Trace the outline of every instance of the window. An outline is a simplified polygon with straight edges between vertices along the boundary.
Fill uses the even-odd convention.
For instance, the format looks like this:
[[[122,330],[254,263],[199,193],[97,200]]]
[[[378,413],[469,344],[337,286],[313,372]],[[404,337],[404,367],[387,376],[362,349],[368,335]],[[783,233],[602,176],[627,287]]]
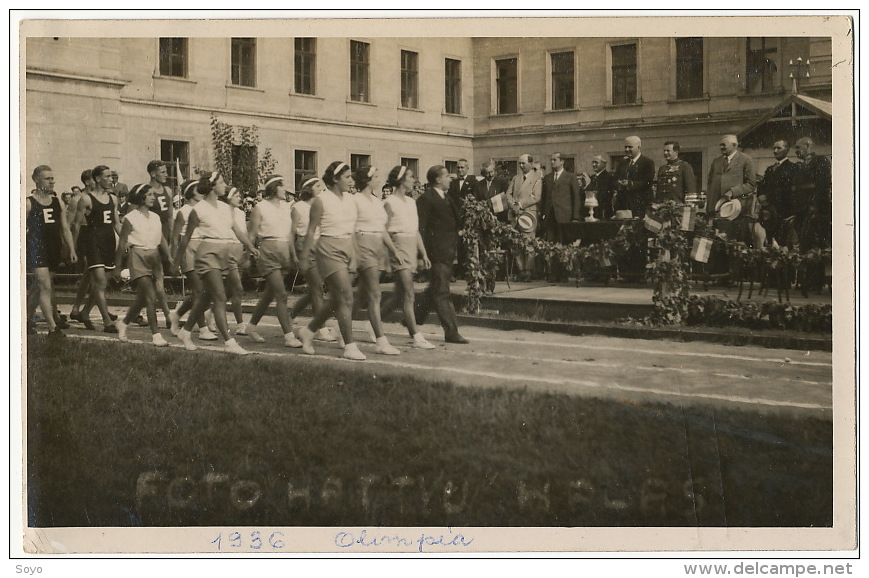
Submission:
[[[419,160],[415,158],[408,158],[402,157],[400,164],[413,172],[413,173],[419,179]]]
[[[350,154],[351,163],[350,161],[351,170],[355,171],[355,170],[361,166],[371,165],[371,156],[367,154]]]
[[[187,77],[187,38],[159,38],[159,63],[161,76]]]
[[[574,52],[551,53],[552,99],[552,110],[572,109],[575,105],[574,96],[575,77],[574,62]]]
[[[518,58],[509,58],[496,61],[496,76],[497,114],[512,114],[518,112]]]
[[[232,150],[232,181],[231,185],[236,187],[241,191],[251,193],[255,192],[259,189],[258,168],[258,154],[256,146],[244,145],[233,145]]]
[[[518,161],[514,160],[495,160],[495,172],[496,176],[503,178],[509,181],[518,174],[519,169],[518,166]]]
[[[294,172],[295,191],[300,191],[303,179],[308,178],[308,175],[317,174],[317,154],[315,151],[295,150],[295,157]]]
[[[447,58],[445,61],[445,112],[451,114],[461,114],[462,107],[461,106],[462,93],[461,86],[461,61]]]
[[[637,103],[637,44],[611,46],[612,64],[612,104],[616,105]]]
[[[676,50],[676,99],[702,98],[704,92],[703,85],[704,64],[703,59],[703,38],[679,38],[675,40]]]
[[[418,53],[409,51],[401,50],[401,107],[408,108],[414,109],[418,107]]]
[[[563,161],[563,169],[568,172],[575,173],[575,157],[562,155],[561,158]]]
[[[316,58],[316,38],[295,38],[295,65],[294,72],[295,92],[299,94],[306,94],[311,95],[315,94],[316,88],[315,80]]]
[[[177,178],[176,159],[181,170],[182,177],[190,178],[189,147],[189,141],[160,140],[160,144],[161,154],[160,159],[167,163],[168,175],[167,185],[173,188],[180,185]]]
[[[351,69],[350,74],[351,94],[350,96],[352,101],[361,102],[369,102],[369,52],[370,44],[356,41],[350,41],[350,61]]]
[[[702,169],[703,157],[703,153],[699,151],[692,152],[682,151],[679,154],[679,158],[690,165],[694,173],[699,192],[700,187],[704,182]]]
[[[239,86],[256,87],[256,38],[232,38],[231,43],[231,84]]]
[[[459,161],[453,160],[445,160],[444,165],[447,169],[450,174],[455,175],[457,174],[457,162]]]
[[[748,93],[753,94],[768,92],[779,86],[777,61],[778,55],[778,41],[774,38],[747,38],[746,67],[746,89]]]

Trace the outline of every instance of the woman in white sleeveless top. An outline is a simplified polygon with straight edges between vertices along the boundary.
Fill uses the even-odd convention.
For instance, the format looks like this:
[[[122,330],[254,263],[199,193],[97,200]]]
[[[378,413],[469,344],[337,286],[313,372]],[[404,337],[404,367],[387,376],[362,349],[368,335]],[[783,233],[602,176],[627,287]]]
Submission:
[[[192,343],[190,331],[198,318],[212,304],[217,330],[224,340],[226,351],[238,354],[250,353],[242,348],[229,333],[226,320],[226,296],[222,274],[230,269],[230,254],[235,239],[240,240],[252,255],[256,256],[258,252],[251,244],[245,231],[236,224],[232,215],[231,207],[218,199],[226,194],[227,186],[222,177],[216,173],[203,173],[197,187],[203,198],[193,209],[188,220],[187,230],[177,250],[178,255],[183,254],[194,232],[199,228],[202,238],[195,254],[195,267],[198,274],[202,277],[204,289],[195,299],[193,309],[178,336],[188,350],[195,350],[196,346]]]
[[[258,244],[259,252],[257,263],[258,274],[266,280],[266,286],[252,313],[247,329],[247,334],[256,342],[266,341],[258,332],[257,325],[269,306],[274,301],[276,314],[284,336],[284,344],[288,347],[301,347],[301,343],[292,332],[292,324],[287,307],[287,293],[284,278],[294,264],[290,236],[292,223],[291,212],[291,205],[288,201],[283,179],[280,175],[271,175],[266,181],[262,200],[253,208],[249,227],[250,237]]]
[[[414,347],[422,349],[434,349],[434,345],[427,341],[416,325],[414,311],[414,290],[413,275],[416,271],[418,259],[422,261],[423,268],[428,269],[431,265],[418,226],[419,222],[416,203],[410,195],[415,183],[413,171],[403,166],[396,166],[390,172],[387,179],[387,184],[393,192],[383,203],[388,217],[387,229],[395,248],[395,255],[391,261],[395,287],[391,298],[384,306],[381,313],[384,318],[388,318],[396,305],[400,303],[404,318],[404,323],[413,339]]]
[[[344,344],[344,358],[360,361],[366,359],[353,340],[352,331],[352,318],[353,296],[351,272],[356,270],[356,255],[354,239],[357,215],[356,205],[350,190],[353,184],[349,166],[337,160],[328,166],[322,178],[328,189],[315,198],[311,206],[308,231],[320,229],[320,237],[314,245],[314,235],[308,234],[298,260],[305,264],[313,249],[319,272],[328,286],[329,300],[323,309],[315,314],[309,325],[298,330],[305,354],[315,354],[312,343],[315,334],[333,313],[337,319]]]
[[[225,275],[225,283],[229,291],[229,301],[231,310],[235,318],[236,324],[235,335],[247,335],[246,326],[243,320],[242,302],[244,291],[241,279],[240,269],[245,261],[244,245],[236,240],[230,253],[230,266]],[[235,187],[230,187],[226,195],[223,199],[231,207],[234,220],[240,229],[247,231],[247,220],[245,212],[240,208],[242,201],[241,192]]]
[[[387,267],[387,257],[395,257],[395,248],[386,230],[387,215],[380,197],[372,185],[377,175],[377,168],[363,164],[354,171],[353,178],[357,192],[353,195],[357,209],[356,234],[357,260],[359,277],[360,302],[367,305],[369,330],[372,340],[377,344],[375,352],[387,355],[397,355],[401,352],[389,343],[382,328],[380,305],[381,297],[380,280],[381,274]]]
[[[123,319],[116,321],[119,340],[128,342],[127,326],[138,317],[143,306],[146,308],[148,323],[152,334],[152,342],[155,346],[164,347],[169,345],[158,329],[156,307],[156,282],[163,279],[163,266],[160,253],[165,255],[171,267],[172,261],[167,241],[163,235],[160,217],[149,209],[155,202],[155,194],[147,184],[138,184],[133,187],[128,196],[129,202],[134,208],[127,213],[123,220],[116,252],[116,262],[119,264],[129,246],[128,265],[130,276],[130,282],[136,285],[136,298]],[[116,279],[120,278],[122,268],[116,267],[113,273]]]
[[[291,230],[291,244],[292,258],[305,279],[308,292],[295,302],[290,312],[291,318],[296,319],[309,304],[314,315],[325,306],[325,299],[323,287],[324,282],[318,271],[316,260],[313,254],[304,262],[299,261],[299,256],[302,252],[307,236],[313,234],[315,244],[319,237],[319,230],[313,230],[309,228],[310,213],[312,201],[322,192],[326,189],[321,180],[313,174],[303,177],[298,201],[292,205],[291,214],[292,223]],[[325,326],[319,329],[315,338],[322,341],[332,342],[336,341],[329,328]]]
[[[181,327],[181,318],[192,308],[195,296],[202,292],[203,288],[202,282],[195,270],[195,252],[201,240],[201,236],[198,232],[194,232],[183,255],[175,261],[175,265],[185,277],[190,287],[190,294],[177,304],[174,310],[170,311],[169,318],[171,335],[177,336]],[[186,203],[177,211],[173,225],[171,246],[177,248],[186,232],[188,218],[195,204],[202,200],[202,196],[197,190],[198,180],[188,180],[181,185],[181,191]],[[204,319],[200,317],[197,321],[199,328],[199,339],[207,341],[217,340],[218,336],[209,330]]]

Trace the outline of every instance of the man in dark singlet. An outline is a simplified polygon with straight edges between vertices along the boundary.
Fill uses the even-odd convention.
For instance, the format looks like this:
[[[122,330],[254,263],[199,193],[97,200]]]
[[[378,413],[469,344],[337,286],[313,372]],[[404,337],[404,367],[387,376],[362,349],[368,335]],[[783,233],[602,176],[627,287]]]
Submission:
[[[26,200],[27,215],[26,220],[26,253],[25,258],[28,288],[27,303],[28,334],[34,332],[30,324],[30,320],[38,304],[48,325],[50,339],[64,336],[54,317],[54,301],[52,275],[63,259],[65,245],[69,255],[69,262],[76,263],[78,259],[68,224],[64,205],[54,193],[54,180],[52,169],[46,165],[39,165],[31,175],[37,187]]]
[[[88,231],[84,241],[84,247],[87,263],[87,274],[90,275],[91,297],[101,313],[106,333],[118,333],[108,311],[105,295],[107,280],[106,271],[114,270],[116,242],[114,234],[119,233],[120,227],[117,210],[117,200],[111,192],[113,188],[109,166],[99,165],[92,170],[92,176],[96,184],[96,192],[84,194],[77,207],[76,220],[79,224],[85,223]],[[92,304],[88,303],[78,317],[88,320]]]
[[[155,200],[150,210],[160,216],[164,237],[168,240],[172,239],[172,228],[174,220],[173,191],[166,183],[168,179],[168,172],[165,162],[158,160],[151,160],[146,168],[150,178],[149,189],[155,193]],[[166,327],[170,325],[169,319],[171,311],[165,292],[164,279],[158,279],[155,284],[157,303],[164,311]],[[173,273],[164,257],[163,263],[165,275],[170,277]],[[170,252],[174,251],[174,247],[170,247]]]

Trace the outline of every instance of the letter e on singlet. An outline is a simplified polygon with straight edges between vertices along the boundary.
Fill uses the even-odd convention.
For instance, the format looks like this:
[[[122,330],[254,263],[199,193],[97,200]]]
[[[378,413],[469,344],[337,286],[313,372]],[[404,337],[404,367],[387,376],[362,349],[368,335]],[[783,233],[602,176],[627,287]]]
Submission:
[[[161,212],[164,212],[168,210],[168,206],[165,193],[164,195],[159,195],[157,198],[159,202],[160,206]]]
[[[53,208],[47,208],[42,211],[43,213],[44,223],[49,224],[56,223],[53,214]]]
[[[111,218],[112,214],[112,210],[106,210],[104,211],[103,212],[103,223],[106,224],[112,224],[112,220]]]

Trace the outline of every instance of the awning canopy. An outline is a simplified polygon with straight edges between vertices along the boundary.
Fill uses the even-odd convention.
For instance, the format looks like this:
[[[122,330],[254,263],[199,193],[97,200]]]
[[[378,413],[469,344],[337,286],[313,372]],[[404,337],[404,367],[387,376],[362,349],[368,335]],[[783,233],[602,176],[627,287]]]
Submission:
[[[792,93],[769,112],[760,117],[737,135],[741,146],[747,149],[759,149],[768,148],[777,140],[788,140],[791,145],[800,138],[809,137],[818,145],[823,146],[830,145],[832,138],[832,102]]]

